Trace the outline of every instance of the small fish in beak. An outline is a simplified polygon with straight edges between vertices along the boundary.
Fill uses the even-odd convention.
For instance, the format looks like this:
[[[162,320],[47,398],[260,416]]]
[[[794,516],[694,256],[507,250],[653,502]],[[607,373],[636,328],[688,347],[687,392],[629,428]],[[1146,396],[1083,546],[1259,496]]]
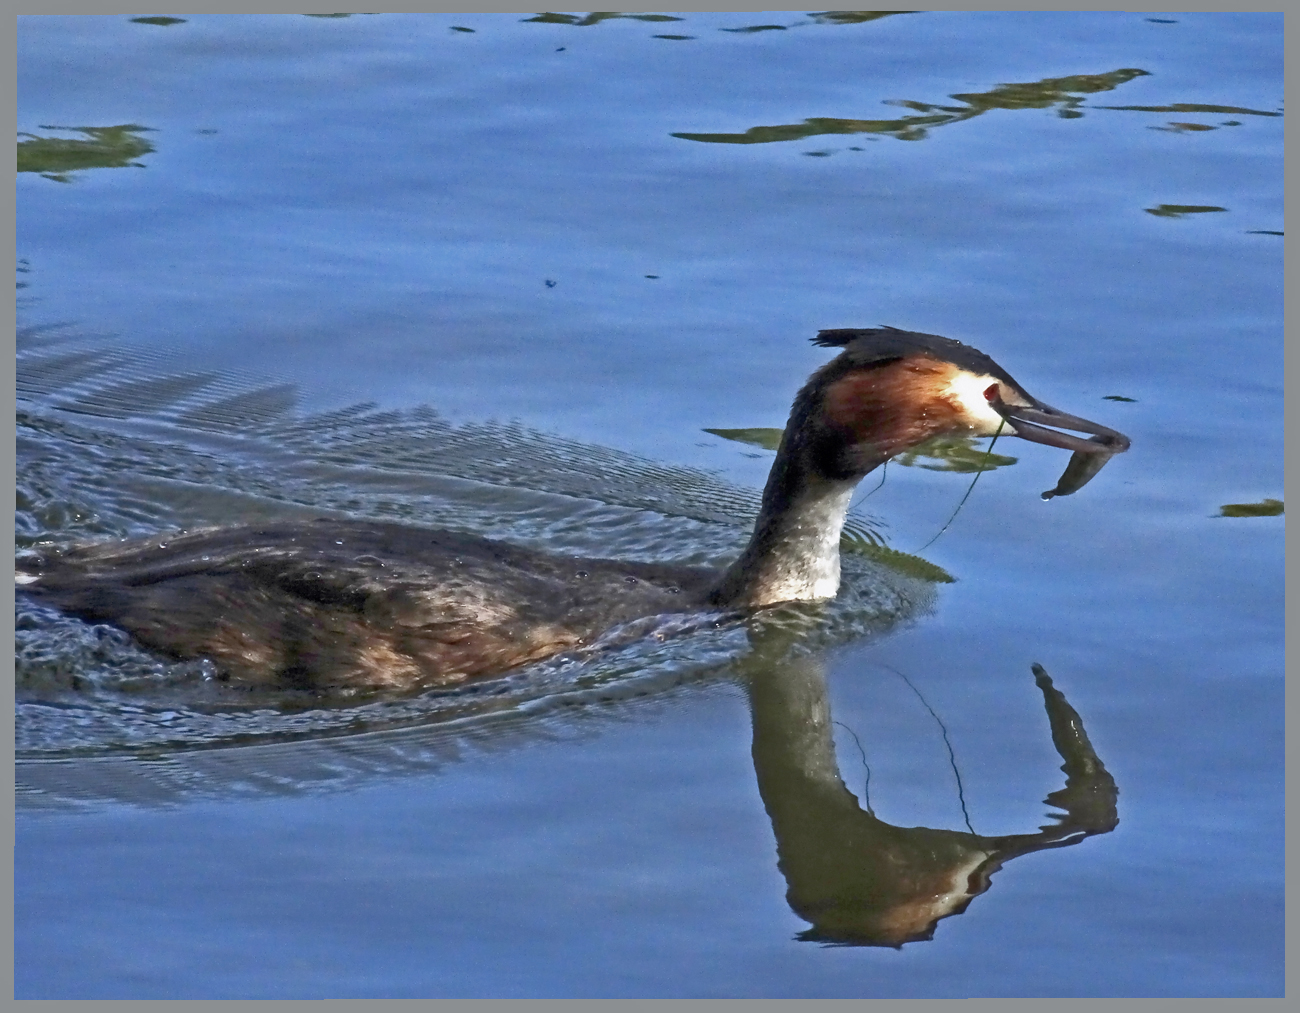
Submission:
[[[1110,437],[1095,436],[1088,442],[1094,442],[1100,445],[1098,450],[1079,450],[1074,453],[1055,487],[1042,493],[1041,497],[1045,500],[1074,493],[1088,483],[1117,452],[1122,452],[1127,446],[1115,449],[1110,446]]]
[[[1029,406],[1009,405],[998,399],[990,402],[994,408],[1014,426],[1015,435],[1027,440],[1074,451],[1055,488],[1042,493],[1043,499],[1072,494],[1088,483],[1114,455],[1129,450],[1130,438],[1110,428],[1061,411],[1036,400]],[[1064,429],[1095,434],[1088,440],[1058,431]]]

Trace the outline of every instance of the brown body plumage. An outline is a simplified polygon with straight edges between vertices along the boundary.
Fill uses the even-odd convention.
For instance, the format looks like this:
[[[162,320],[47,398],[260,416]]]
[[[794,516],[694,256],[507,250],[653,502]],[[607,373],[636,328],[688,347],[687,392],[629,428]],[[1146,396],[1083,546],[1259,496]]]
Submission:
[[[167,539],[99,544],[34,554],[20,560],[18,580],[23,590],[73,615],[122,627],[145,646],[175,658],[209,658],[222,678],[241,684],[324,690],[343,688],[407,688],[447,684],[496,673],[593,642],[612,627],[646,616],[714,609],[756,608],[784,601],[832,598],[839,586],[838,541],[852,491],[864,475],[900,452],[943,433],[1016,435],[1085,453],[1117,453],[1129,445],[1121,434],[1038,403],[988,356],[951,339],[888,328],[820,332],[818,344],[845,347],[839,356],[817,371],[796,397],[749,546],[726,571],[551,555],[465,534],[362,521],[333,520],[213,529]],[[1034,423],[1099,434],[1089,442]]]

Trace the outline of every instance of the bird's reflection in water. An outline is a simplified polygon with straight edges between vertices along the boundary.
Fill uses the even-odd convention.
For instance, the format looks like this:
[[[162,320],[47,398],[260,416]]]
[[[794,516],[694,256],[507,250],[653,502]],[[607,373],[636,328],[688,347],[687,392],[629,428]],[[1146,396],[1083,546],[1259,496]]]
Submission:
[[[959,913],[990,886],[990,878],[1007,860],[1032,852],[1075,844],[1116,827],[1116,784],[1092,749],[1080,718],[1040,665],[1033,670],[1044,697],[1052,741],[1064,761],[1065,786],[1045,799],[1064,813],[1037,833],[984,836],[965,830],[894,826],[880,819],[845,786],[837,764],[823,664],[804,638],[823,608],[807,604],[766,611],[749,619],[750,652],[695,681],[698,687],[733,678],[747,690],[753,729],[752,755],[759,793],[771,822],[790,909],[812,925],[797,938],[828,944],[895,947],[932,937],[939,919]],[[478,748],[509,748],[538,734],[549,738],[566,725],[556,720],[569,709],[544,706],[484,712],[481,725],[473,720],[420,724],[365,735],[298,739],[254,745],[41,761],[20,759],[16,769],[19,808],[62,808],[109,801],[149,806],[201,800],[303,795],[361,788],[385,777],[425,776],[463,758],[470,742]],[[606,686],[594,696],[560,694],[559,703],[585,701],[593,718],[605,711]]]
[[[1032,671],[1044,696],[1053,744],[1064,761],[1065,787],[1048,795],[1046,803],[1063,810],[1057,822],[1034,833],[987,837],[957,830],[894,826],[879,819],[843,784],[835,757],[830,709],[822,664],[815,658],[777,660],[760,647],[746,673],[753,728],[753,757],[759,790],[772,824],[790,909],[812,925],[798,938],[830,944],[895,947],[932,938],[939,919],[963,912],[973,899],[990,887],[990,877],[1010,859],[1037,851],[1076,844],[1090,836],[1111,831],[1117,824],[1117,787],[1090,744],[1081,719],[1039,664]]]

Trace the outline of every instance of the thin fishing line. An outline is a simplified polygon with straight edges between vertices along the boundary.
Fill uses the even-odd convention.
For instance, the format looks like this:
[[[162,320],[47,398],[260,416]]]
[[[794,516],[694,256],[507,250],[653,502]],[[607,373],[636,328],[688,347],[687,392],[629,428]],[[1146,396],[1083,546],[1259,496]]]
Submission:
[[[957,506],[952,515],[936,535],[916,551],[922,552],[935,542],[949,527],[971,494],[979,478],[984,472],[991,456],[993,447],[1005,424],[1005,418],[1000,423],[991,441],[978,470],[967,491]]]
[[[883,486],[887,472],[888,460],[882,467],[881,481],[871,491],[859,498],[856,490],[850,502],[850,505],[846,514],[850,514],[856,509],[868,498]]]
[[[879,483],[869,492],[862,497],[862,501],[873,495],[885,484],[885,480],[887,476],[887,469],[890,461],[886,460],[881,468],[881,478]]]
[[[845,729],[853,738],[861,756],[862,763],[866,773],[863,794],[863,802],[867,813],[871,816],[875,815],[869,800],[869,788],[871,772],[863,747],[857,735],[852,728],[837,719],[832,722]]]
[[[948,732],[942,720],[918,689],[905,674],[889,665],[879,662],[875,662],[882,667],[887,669],[900,677],[915,694],[939,726],[949,756],[950,762],[956,781],[960,805],[966,826],[972,837],[978,837],[973,828],[966,804],[963,785],[955,756],[955,752],[949,738]]]

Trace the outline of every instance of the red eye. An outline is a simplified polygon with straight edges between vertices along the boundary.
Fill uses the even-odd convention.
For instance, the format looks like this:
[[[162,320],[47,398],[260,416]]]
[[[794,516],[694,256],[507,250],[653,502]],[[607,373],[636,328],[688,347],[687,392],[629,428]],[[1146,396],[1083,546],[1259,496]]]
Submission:
[[[996,383],[989,386],[984,392],[984,396],[988,402],[992,403],[1000,400],[999,387]]]

